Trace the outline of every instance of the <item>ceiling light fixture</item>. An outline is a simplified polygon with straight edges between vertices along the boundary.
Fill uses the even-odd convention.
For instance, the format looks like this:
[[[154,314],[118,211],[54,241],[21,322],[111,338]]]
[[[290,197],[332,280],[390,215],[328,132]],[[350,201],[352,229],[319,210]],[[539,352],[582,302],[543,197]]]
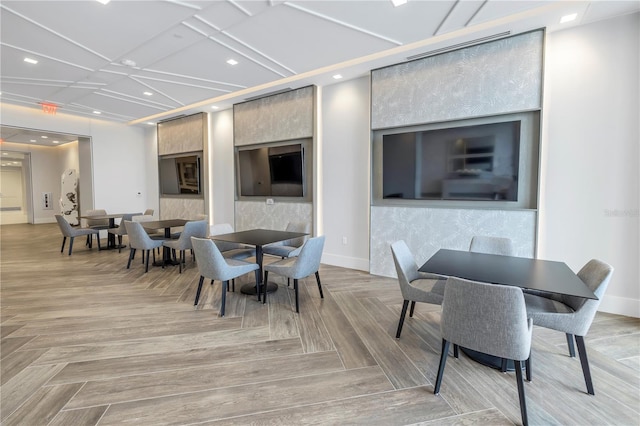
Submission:
[[[59,141],[55,140],[51,142],[54,144],[59,144]]]
[[[134,67],[136,66],[136,62],[130,59],[123,59],[122,61],[121,59],[121,64],[130,67]]]
[[[104,5],[105,5],[109,3],[111,1],[109,0],[95,0]]]
[[[213,109],[216,110],[220,109],[219,108],[219,107],[214,105],[210,107]]]
[[[6,156],[10,155],[9,154],[5,152],[3,153],[1,154],[5,156]]]
[[[152,122],[148,122],[146,124],[150,125],[154,125],[157,123]]]
[[[394,7],[397,7],[406,4],[408,0],[391,0]]]
[[[31,139],[30,142],[36,142],[36,140],[35,139]]]
[[[225,62],[231,65],[237,65],[238,63],[237,61],[233,59],[230,59]]]
[[[48,139],[48,136],[44,135],[42,135],[41,138],[44,139]]]
[[[577,17],[577,13],[573,13],[573,14],[566,15],[564,16],[560,19],[560,23],[565,23],[570,22],[576,19]]]
[[[93,111],[94,114],[100,115],[102,113],[99,111]]]
[[[337,80],[341,79],[344,77],[340,74],[335,74],[337,75],[333,75],[333,78]]]
[[[24,60],[24,62],[26,62],[30,64],[37,64],[38,62],[38,60],[27,57],[25,57]]]

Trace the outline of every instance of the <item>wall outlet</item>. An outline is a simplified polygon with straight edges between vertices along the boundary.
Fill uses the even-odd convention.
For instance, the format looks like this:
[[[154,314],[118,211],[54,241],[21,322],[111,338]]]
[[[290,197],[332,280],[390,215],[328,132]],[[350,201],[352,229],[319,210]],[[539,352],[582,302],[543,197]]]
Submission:
[[[342,239],[342,243],[343,245],[347,245],[348,243],[347,237],[345,236],[343,236]]]
[[[266,204],[268,205],[272,205],[274,204],[274,200],[270,198],[267,198],[266,200]]]

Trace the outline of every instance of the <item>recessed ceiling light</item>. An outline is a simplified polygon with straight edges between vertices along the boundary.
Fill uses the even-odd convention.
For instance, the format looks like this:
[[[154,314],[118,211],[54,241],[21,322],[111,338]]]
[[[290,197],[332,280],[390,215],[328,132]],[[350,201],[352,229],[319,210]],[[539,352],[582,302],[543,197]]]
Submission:
[[[237,65],[238,63],[237,61],[233,59],[230,59],[226,61],[228,64],[233,65]]]
[[[121,64],[122,64],[129,67],[134,67],[136,66],[136,62],[130,59],[123,59],[122,61],[121,59]]]
[[[565,23],[570,22],[576,19],[577,17],[577,13],[573,13],[573,14],[566,15],[561,18],[560,23]]]
[[[32,64],[37,64],[38,62],[38,60],[32,58],[26,57],[24,58],[24,62],[26,62]]]
[[[216,110],[220,109],[219,108],[219,107],[214,105],[210,107],[213,109]]]
[[[5,152],[3,153],[1,154],[5,156],[6,156],[10,155],[9,154]]]
[[[100,115],[102,113],[99,111],[93,111],[94,114]]]
[[[95,0],[104,5],[105,5],[109,3],[111,1],[109,0]]]
[[[343,78],[341,74],[337,74],[332,77],[337,80],[339,79],[342,79]]]
[[[59,144],[59,141],[55,140],[51,142],[54,144]]]
[[[398,6],[406,4],[408,0],[391,0],[394,7],[398,7]]]
[[[152,122],[148,122],[146,124],[150,125],[154,125],[157,123]]]
[[[44,135],[42,135],[41,138],[44,139],[48,139],[48,136]]]
[[[153,94],[152,92],[146,91],[142,93],[147,96],[152,96]]]
[[[37,142],[35,141],[37,140],[34,139],[30,140],[30,142]]]

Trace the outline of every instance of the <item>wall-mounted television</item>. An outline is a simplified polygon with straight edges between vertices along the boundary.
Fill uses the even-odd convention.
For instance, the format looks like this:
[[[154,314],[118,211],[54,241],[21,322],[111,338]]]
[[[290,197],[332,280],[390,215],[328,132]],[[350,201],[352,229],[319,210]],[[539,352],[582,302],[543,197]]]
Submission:
[[[302,198],[307,196],[309,166],[308,149],[311,141],[293,141],[280,144],[271,144],[260,146],[238,147],[236,151],[237,171],[237,185],[239,197],[285,197]]]
[[[159,157],[159,173],[160,191],[161,195],[165,195],[202,196],[202,177],[201,162],[202,152],[162,156]]]

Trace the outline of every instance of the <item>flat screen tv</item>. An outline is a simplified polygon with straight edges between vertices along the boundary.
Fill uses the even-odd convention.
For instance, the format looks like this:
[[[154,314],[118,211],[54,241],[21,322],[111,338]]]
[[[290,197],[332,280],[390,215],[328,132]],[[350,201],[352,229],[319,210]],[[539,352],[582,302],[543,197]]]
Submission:
[[[201,182],[202,182],[201,165],[201,153],[188,153],[190,154],[179,155],[163,156],[159,157],[159,170],[160,192],[163,195],[201,195],[202,191]]]
[[[383,135],[382,142],[382,195],[384,199],[447,200],[518,201],[518,191],[521,121],[512,121]]]
[[[237,152],[238,182],[239,196],[262,196],[303,197],[305,182],[305,153],[302,143],[296,143],[284,145],[265,147],[239,148]]]

